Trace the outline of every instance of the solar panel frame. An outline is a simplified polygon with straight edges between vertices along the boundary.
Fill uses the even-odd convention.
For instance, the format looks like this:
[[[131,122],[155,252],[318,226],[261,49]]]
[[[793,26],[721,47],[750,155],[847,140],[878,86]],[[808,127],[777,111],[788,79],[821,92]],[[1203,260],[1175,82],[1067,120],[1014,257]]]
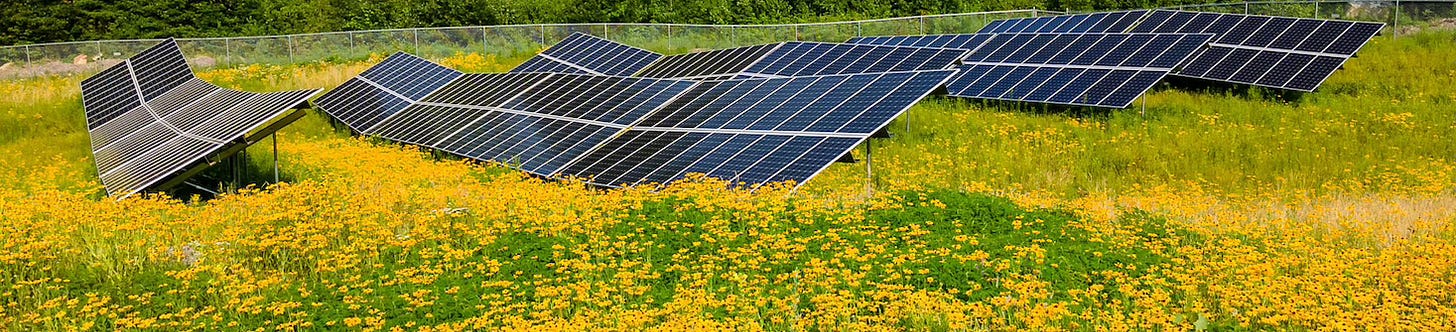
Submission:
[[[97,174],[109,195],[122,199],[143,191],[183,180],[191,173],[206,167],[213,159],[222,158],[302,116],[296,109],[321,90],[299,90],[263,94],[226,90],[196,78],[175,40],[169,39],[82,82],[82,97],[86,112]]]

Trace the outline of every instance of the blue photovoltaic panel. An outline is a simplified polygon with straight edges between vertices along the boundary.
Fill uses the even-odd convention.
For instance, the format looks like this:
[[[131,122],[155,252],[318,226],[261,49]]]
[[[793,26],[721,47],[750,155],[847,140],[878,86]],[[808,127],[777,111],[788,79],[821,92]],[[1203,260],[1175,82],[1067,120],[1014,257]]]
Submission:
[[[429,92],[372,121],[377,123],[360,132],[404,143],[426,146],[477,160],[497,162],[542,176],[556,176],[559,169],[678,97],[698,83],[691,81],[541,72],[519,72],[488,74],[461,74],[439,84],[429,83]],[[380,89],[362,91],[338,89],[323,99],[345,101],[372,98],[380,91],[399,100],[398,92]],[[403,66],[383,63],[367,72],[390,77],[407,77],[427,66]],[[362,113],[352,109],[341,109],[329,113],[336,116]],[[361,82],[373,82],[365,77]],[[362,105],[341,103],[337,105]]]
[[[576,32],[511,72],[550,72],[573,73],[619,76],[627,76],[638,72],[663,57],[659,54],[586,34]]]
[[[1028,18],[1020,18],[994,21],[981,29],[978,33],[1116,33],[1125,32],[1135,24],[1150,11],[1145,10],[1133,10],[1135,11],[1107,12]]]
[[[592,73],[579,67],[566,64],[565,63],[538,56],[529,59],[525,62],[512,70],[511,72],[529,72],[552,73],[587,74]]]
[[[944,69],[952,67],[965,52],[964,50],[938,48],[904,47],[806,42],[789,42],[782,45],[745,70],[748,73],[777,76],[805,76]]]
[[[747,68],[781,46],[781,43],[770,44],[691,53],[667,56],[648,67],[637,75],[642,77],[663,78],[710,79],[721,78],[730,78],[737,74],[745,72]]]
[[[893,36],[867,37],[859,37],[851,39],[845,43],[852,44],[882,45],[889,46],[903,46],[947,48],[974,50],[991,38],[994,34],[950,34],[946,35]]]
[[[357,132],[366,133],[380,121],[460,77],[462,73],[406,53],[401,52],[394,54],[333,90],[319,98],[317,102],[318,108],[352,128]]]
[[[1217,35],[1208,48],[1195,55],[1185,68],[1172,74],[1181,76],[1302,91],[1312,91],[1382,29],[1383,23],[1359,22],[1218,13],[1159,10],[1152,13],[1131,31],[1140,32],[1211,33]]]
[[[83,99],[94,158],[101,181],[110,195],[123,198],[145,190],[165,188],[185,180],[184,175],[209,165],[208,161],[225,158],[240,145],[247,145],[296,119],[301,114],[292,109],[305,104],[319,90],[305,90],[262,94],[227,90],[197,79],[186,64],[186,59],[174,40],[169,39],[116,66],[107,69],[81,83]]]
[[[705,82],[692,88],[672,103],[564,169],[563,174],[583,177],[598,185],[615,186],[673,182],[695,173],[748,185],[792,180],[802,184],[945,82],[955,70],[881,73]]]
[[[1125,107],[1144,93],[1212,38],[1212,34],[1071,34],[1041,33],[1037,34],[997,34],[966,57],[962,72],[947,85],[948,94],[961,97],[1118,108]]]

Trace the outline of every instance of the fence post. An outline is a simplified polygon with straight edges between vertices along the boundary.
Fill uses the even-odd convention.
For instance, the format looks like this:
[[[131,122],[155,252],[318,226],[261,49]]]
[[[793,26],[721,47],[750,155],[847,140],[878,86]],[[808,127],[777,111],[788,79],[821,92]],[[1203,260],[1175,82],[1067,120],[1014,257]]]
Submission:
[[[231,61],[230,48],[230,39],[232,38],[224,38],[225,50],[225,55],[224,60],[227,65],[227,66],[231,67],[232,63]]]
[[[1244,14],[1246,15],[1250,14],[1250,4],[1247,2],[1245,2],[1244,5]]]
[[[861,37],[863,36],[862,31],[862,23],[856,23],[855,26],[856,28],[855,37]]]
[[[1321,16],[1319,12],[1319,4],[1320,0],[1311,0],[1313,4],[1314,9],[1313,18],[1319,19]]]
[[[797,25],[793,25],[795,37],[795,41],[800,41],[801,39],[799,28],[799,26]]]
[[[666,49],[667,53],[672,53],[672,25],[667,25],[666,28],[667,32]]]
[[[287,38],[289,56],[289,60],[290,64],[296,64],[296,61],[294,57],[293,36],[289,35]]]
[[[739,45],[736,41],[736,31],[737,27],[735,26],[730,26],[730,41],[734,47],[740,46]]]
[[[414,52],[416,56],[422,56],[420,53],[419,49],[418,28],[414,29],[411,29],[413,36],[414,48]]]
[[[96,45],[97,57],[98,59],[103,56],[104,56],[101,44],[101,42],[97,40]]]
[[[1400,0],[1396,0],[1395,3],[1393,22],[1392,39],[1395,39],[1400,34],[1399,27],[1400,4]]]
[[[926,34],[925,29],[925,22],[924,17],[920,17],[918,20],[918,34],[922,35]]]
[[[349,45],[350,49],[351,57],[355,55],[356,54],[355,45],[355,38],[353,30],[348,32],[349,40]]]
[[[539,47],[545,47],[546,45],[546,38],[545,27],[544,23],[539,25],[540,33],[540,38]]]
[[[488,28],[481,26],[482,36],[482,55],[486,55],[489,51],[488,44]]]
[[[29,66],[33,66],[32,61],[30,53],[30,46],[26,45],[24,48],[26,56],[26,65]]]

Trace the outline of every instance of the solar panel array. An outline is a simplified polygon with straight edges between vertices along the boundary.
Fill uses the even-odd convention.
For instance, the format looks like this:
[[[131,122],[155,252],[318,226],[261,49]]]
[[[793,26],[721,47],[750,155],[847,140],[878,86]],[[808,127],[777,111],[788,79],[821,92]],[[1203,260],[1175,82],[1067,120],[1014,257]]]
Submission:
[[[1181,33],[1212,33],[1215,38],[1182,66],[1171,73],[1176,76],[1302,91],[1313,91],[1338,69],[1384,27],[1383,23],[1329,20],[1221,13],[1163,10],[1149,11],[1138,11],[1068,15],[995,21],[982,29],[982,33],[1033,32],[1075,33],[1082,32]]]
[[[511,72],[545,72],[701,80],[721,80],[739,78],[764,78],[943,69],[951,67],[965,51],[936,48],[904,47],[808,42],[787,42],[692,53],[662,57],[628,56],[625,63],[619,53],[631,51],[646,52],[628,46],[580,33],[575,33],[560,44],[515,68]],[[608,70],[600,68],[607,64],[616,64],[631,70]]]
[[[939,86],[956,71],[945,70],[704,81],[559,73],[518,72],[493,74],[463,74],[403,53],[394,55],[355,79],[361,88],[335,90],[319,99],[319,108],[362,133],[411,144],[426,146],[477,160],[498,162],[545,177],[577,176],[603,186],[671,182],[698,172],[751,184],[788,180],[805,182]],[[388,78],[418,78],[422,83],[411,85],[389,83]],[[757,139],[742,145],[736,143],[752,137]],[[641,164],[650,159],[664,164]]]
[[[98,174],[108,193],[113,196],[125,197],[149,189],[167,187],[168,183],[183,180],[185,174],[205,166],[294,120],[299,113],[289,114],[291,109],[303,104],[320,90],[306,90],[260,94],[223,89],[195,78],[175,40],[168,40],[81,82],[83,101]]]
[[[541,53],[511,71],[514,72],[549,72],[625,76],[636,73],[664,56],[660,54],[582,33],[576,31],[564,40]]]
[[[993,21],[981,29],[977,33],[1109,33],[1124,32],[1135,24],[1150,11],[1147,10],[1132,10],[1134,11],[1103,12],[1084,14],[1012,19]]]
[[[962,72],[947,84],[949,95],[972,98],[1120,108],[1128,106],[1212,38],[1211,34],[1047,33],[1002,33],[995,34],[911,36],[858,38],[850,41],[857,43],[951,47],[973,50],[961,60]]]
[[[565,174],[588,178],[596,185],[621,186],[671,182],[694,172],[736,183],[753,184],[794,180],[801,184],[820,172],[946,81],[956,70],[921,71],[739,80],[702,83],[665,108],[648,116],[641,122],[565,169]]]
[[[1247,15],[1158,10],[1152,13],[1131,31],[1146,32],[1212,33],[1219,36],[1175,75],[1212,80],[1304,91],[1312,91],[1320,85],[1383,28],[1383,23],[1359,22]]]

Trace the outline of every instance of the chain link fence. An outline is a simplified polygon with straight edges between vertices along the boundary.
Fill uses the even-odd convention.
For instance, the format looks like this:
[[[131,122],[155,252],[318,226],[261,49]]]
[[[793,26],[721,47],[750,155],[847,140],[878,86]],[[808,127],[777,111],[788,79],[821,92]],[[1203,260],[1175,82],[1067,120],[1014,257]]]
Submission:
[[[365,59],[372,54],[387,54],[402,51],[428,58],[441,58],[460,53],[477,53],[504,58],[528,57],[574,32],[583,32],[654,51],[669,54],[788,41],[816,41],[841,42],[856,36],[973,33],[993,20],[1061,14],[1053,11],[1022,10],[935,15],[843,22],[767,25],[618,24],[612,23],[576,24],[552,24],[426,28],[338,32],[275,36],[177,39],[195,67],[225,67],[254,64],[294,64],[325,61],[333,62]],[[1435,24],[1456,25],[1456,21],[1441,20],[1456,17],[1456,0],[1381,1],[1325,0],[1265,1],[1177,6],[1168,9],[1375,21],[1389,23],[1386,34],[1394,37],[1409,29]],[[70,42],[0,47],[0,79],[18,78],[87,72],[110,66],[155,44],[160,40],[111,40],[104,41]]]

